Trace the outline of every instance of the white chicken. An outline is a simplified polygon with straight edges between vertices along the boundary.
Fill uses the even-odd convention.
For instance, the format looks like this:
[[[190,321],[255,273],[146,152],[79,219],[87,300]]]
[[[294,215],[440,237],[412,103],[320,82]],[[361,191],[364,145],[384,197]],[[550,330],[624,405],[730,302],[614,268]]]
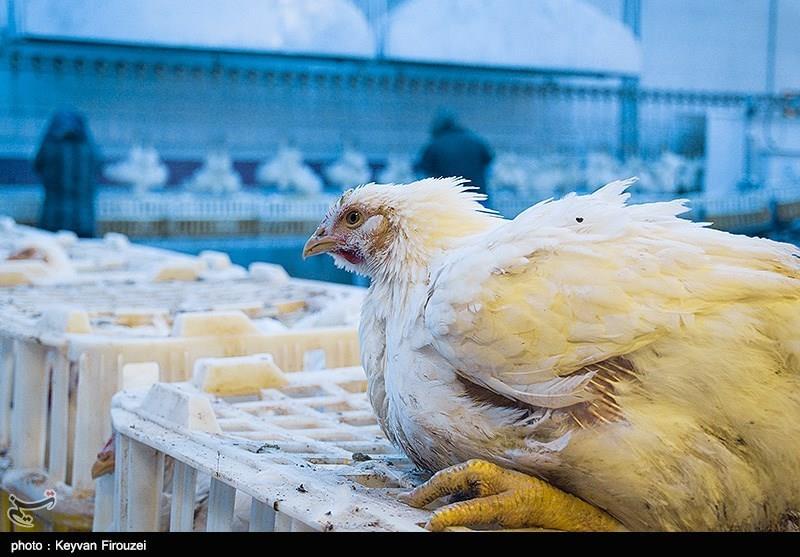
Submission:
[[[162,162],[158,153],[153,146],[133,145],[126,159],[109,165],[104,170],[105,176],[114,181],[131,185],[136,194],[144,194],[151,190],[163,187],[168,182],[169,174],[167,166]]]
[[[343,190],[352,183],[363,183],[369,181],[372,175],[372,170],[369,165],[366,155],[352,147],[348,146],[344,150],[340,158],[325,168],[325,176],[331,185],[335,186]]]
[[[620,176],[621,165],[618,160],[607,151],[589,152],[585,160],[585,165],[583,181],[593,187],[613,181],[616,177]]]
[[[75,268],[66,251],[58,242],[56,237],[50,238],[43,236],[34,238],[24,238],[18,242],[13,252],[0,259],[0,286],[10,286],[24,284],[48,284],[67,281],[75,277]]]
[[[259,166],[256,173],[257,180],[261,183],[274,186],[281,192],[288,192],[303,195],[314,195],[320,193],[323,188],[322,181],[312,168],[305,163],[303,154],[299,149],[283,142],[274,158]]]
[[[529,168],[531,165],[529,161],[513,152],[505,152],[497,154],[489,170],[489,181],[493,189],[497,190],[504,189],[512,190],[520,195],[527,196],[531,187],[531,183]]]
[[[339,266],[372,277],[360,324],[363,364],[369,379],[369,395],[385,434],[419,466],[439,473],[405,497],[410,504],[421,507],[444,495],[465,492],[477,498],[443,506],[432,515],[429,528],[494,523],[509,527],[535,526],[560,529],[745,530],[780,528],[783,517],[800,506],[800,251],[791,245],[730,234],[676,217],[686,210],[681,201],[626,206],[628,181],[612,183],[592,194],[539,203],[510,221],[495,217],[478,204],[482,198],[457,179],[427,179],[404,186],[367,185],[345,192],[304,247],[304,256],[329,252]]]
[[[381,171],[377,179],[384,183],[405,183],[413,180],[417,177],[413,168],[413,163],[410,157],[398,154],[391,154],[388,158],[386,166]]]
[[[218,148],[212,150],[208,153],[202,166],[187,183],[187,188],[199,193],[228,194],[238,192],[242,186],[241,176],[235,169],[231,155],[224,149]]]

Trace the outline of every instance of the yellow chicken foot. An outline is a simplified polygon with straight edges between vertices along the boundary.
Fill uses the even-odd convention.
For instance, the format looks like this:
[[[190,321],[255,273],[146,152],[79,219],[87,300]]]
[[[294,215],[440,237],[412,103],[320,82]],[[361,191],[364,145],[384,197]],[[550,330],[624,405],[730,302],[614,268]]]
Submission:
[[[113,437],[111,437],[101,451],[97,454],[97,458],[92,467],[91,472],[92,479],[95,479],[104,475],[114,473],[115,463]]]
[[[448,527],[486,525],[497,524],[505,528],[536,527],[569,531],[624,531],[624,527],[605,512],[572,495],[566,493],[541,480],[516,471],[507,470],[486,461],[474,459],[438,472],[427,482],[411,491],[400,496],[401,500],[414,507],[420,508],[446,495],[469,493],[477,498],[448,505],[436,510],[426,526],[431,531],[441,531]]]

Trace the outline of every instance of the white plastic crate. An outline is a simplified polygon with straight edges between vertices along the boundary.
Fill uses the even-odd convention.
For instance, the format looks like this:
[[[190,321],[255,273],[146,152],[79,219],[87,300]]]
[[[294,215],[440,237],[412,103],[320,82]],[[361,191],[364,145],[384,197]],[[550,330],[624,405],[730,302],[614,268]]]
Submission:
[[[252,352],[247,343],[255,343],[253,350],[261,350],[265,338],[280,333],[274,338],[293,339],[287,329],[301,326],[311,329],[333,309],[335,314],[321,325],[348,325],[335,319],[349,317],[340,311],[346,307],[356,313],[363,295],[363,289],[312,281],[261,277],[255,272],[253,278],[216,282],[105,284],[88,283],[44,286],[24,286],[0,289],[0,344],[3,364],[0,385],[11,385],[13,368],[28,370],[25,375],[30,379],[36,369],[45,380],[49,373],[46,368],[57,364],[66,371],[52,374],[78,373],[79,368],[96,368],[106,379],[104,388],[114,393],[124,366],[160,354],[159,358],[190,358],[189,364],[196,356],[189,353],[198,345],[198,355],[230,355]],[[186,378],[186,362],[182,359],[162,366],[162,376],[166,381]],[[3,404],[0,408],[0,447],[6,446],[9,435],[11,404]],[[355,329],[350,325],[337,330],[352,349],[355,345]],[[298,370],[302,362],[294,359],[290,368]],[[47,388],[44,384],[37,396],[46,398]],[[3,396],[8,400],[12,389],[2,388]],[[22,400],[13,405],[18,409],[27,403]],[[301,346],[313,341],[302,336]],[[357,354],[348,352],[347,357],[356,358]],[[13,386],[22,388],[23,383],[19,381]],[[284,361],[288,355],[275,356]],[[205,318],[203,312],[214,312]],[[72,388],[81,391],[79,383]],[[89,446],[94,452],[100,446]]]
[[[351,365],[358,362],[357,330],[351,326],[312,329],[316,318],[332,308],[336,319],[344,307],[358,308],[363,289],[285,278],[272,267],[256,267],[247,279],[220,281],[100,284],[88,283],[0,288],[0,452],[7,453],[13,468],[4,477],[4,488],[26,492],[33,476],[45,478],[35,484],[54,485],[69,496],[90,497],[92,489],[91,467],[99,450],[110,435],[109,407],[112,395],[123,387],[157,381],[185,381],[197,357],[242,355],[269,352],[287,369],[296,370],[315,365]],[[309,326],[309,331],[288,331],[288,327]]]
[[[102,230],[123,232],[142,237],[249,237],[307,235],[312,233],[336,196],[321,195],[310,198],[276,194],[268,195],[244,192],[218,197],[182,192],[164,192],[135,197],[120,193],[108,193],[99,195],[98,210],[98,222]]]
[[[32,486],[54,486],[63,501],[74,498],[90,500],[93,489],[91,469],[97,453],[111,433],[108,415],[111,397],[121,388],[151,383],[157,380],[172,381],[185,379],[195,359],[202,357],[269,352],[287,369],[301,369],[323,351],[326,361],[335,365],[352,364],[358,360],[357,336],[355,330],[350,328],[281,333],[262,333],[252,329],[252,322],[239,312],[224,315],[209,314],[187,314],[187,320],[174,336],[154,342],[137,339],[101,339],[93,336],[67,335],[63,342],[52,339],[26,341],[19,339],[3,342],[3,392],[11,394],[11,407],[5,406],[0,425],[11,466],[3,479],[4,489],[29,496]],[[193,329],[205,329],[210,320],[220,329],[214,334],[197,334]],[[71,321],[80,323],[80,316],[73,314]],[[72,500],[70,507],[78,507]]]
[[[332,202],[336,200],[336,196],[322,194],[312,197],[303,197],[281,194],[269,194],[241,192],[227,196],[218,197],[179,191],[175,192],[152,193],[140,196],[133,196],[128,192],[100,192],[98,199],[98,219],[103,221],[128,220],[154,221],[163,220],[200,220],[231,221],[257,219],[262,220],[319,220],[325,213]]]
[[[227,255],[216,252],[205,253],[198,257],[152,247],[131,244],[125,236],[120,234],[108,234],[102,239],[79,239],[71,232],[52,233],[15,223],[12,219],[4,218],[0,221],[0,287],[21,284],[46,284],[88,282],[122,282],[201,279],[214,280],[247,275],[243,268],[231,264]],[[13,254],[26,249],[40,251],[31,260],[15,261],[6,260]],[[48,257],[50,261],[39,260],[41,256]]]
[[[707,215],[718,215],[733,216],[753,214],[765,211],[769,211],[769,205],[774,198],[772,190],[759,190],[758,191],[737,195],[725,196],[724,198],[706,199],[703,206]]]
[[[320,194],[312,197],[254,192],[244,192],[223,196],[212,196],[181,191],[169,191],[137,195],[108,188],[98,192],[96,216],[99,230],[120,232],[140,236],[218,236],[241,235],[255,236],[266,234],[284,235],[307,234],[313,230],[337,196],[328,194]],[[42,198],[41,190],[34,188],[5,188],[0,193],[0,205],[5,214],[22,222],[36,222]]]
[[[248,529],[252,531],[421,531],[431,512],[410,507],[397,500],[397,494],[419,484],[423,479],[410,462],[384,438],[366,395],[366,378],[360,367],[285,374],[286,385],[260,389],[253,397],[222,398],[199,390],[198,383],[156,384],[150,388],[116,394],[112,407],[116,463],[114,477],[103,486],[105,520],[95,521],[97,530],[130,531],[168,529],[172,531]],[[199,511],[197,483],[209,479],[205,521]],[[186,418],[189,407],[193,420]]]
[[[97,221],[129,220],[154,221],[168,219],[233,220],[257,218],[266,220],[293,219],[320,219],[337,196],[329,194],[320,194],[311,197],[277,193],[243,192],[228,195],[212,196],[184,191],[153,192],[142,195],[135,195],[130,192],[113,188],[100,188],[97,200]],[[43,198],[41,187],[7,186],[0,191],[0,201],[3,213],[20,222],[36,222]]]

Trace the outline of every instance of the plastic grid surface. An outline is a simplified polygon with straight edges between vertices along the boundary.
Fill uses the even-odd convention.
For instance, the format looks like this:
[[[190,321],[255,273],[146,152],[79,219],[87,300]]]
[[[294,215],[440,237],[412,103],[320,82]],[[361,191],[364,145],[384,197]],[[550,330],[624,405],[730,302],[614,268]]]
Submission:
[[[37,334],[36,321],[51,307],[64,306],[87,311],[93,333],[120,336],[153,337],[167,337],[177,314],[184,312],[241,310],[257,325],[265,318],[275,319],[290,328],[304,317],[320,311],[331,304],[348,300],[359,304],[365,290],[355,287],[298,279],[292,279],[280,284],[245,278],[218,281],[166,282],[141,282],[117,284],[99,283],[87,283],[41,286],[24,286],[0,289],[0,334],[18,333]],[[141,314],[141,318],[130,318],[131,313]]]
[[[17,224],[6,217],[0,217],[0,263],[15,251],[36,243],[52,244],[64,250],[74,274],[49,277],[47,283],[118,282],[127,282],[151,280],[159,268],[164,264],[187,263],[194,262],[203,265],[198,257],[163,249],[129,243],[126,236],[118,234],[110,234],[102,239],[78,239],[74,234],[66,232],[56,234],[31,227]],[[231,270],[236,268],[227,262]]]
[[[288,373],[286,386],[262,390],[259,397],[225,399],[202,393],[188,383],[179,384],[179,388],[190,396],[209,397],[216,421],[223,433],[216,434],[194,431],[154,416],[143,405],[147,391],[125,391],[116,395],[111,409],[115,432],[165,454],[203,474],[216,478],[310,529],[321,530],[419,530],[430,515],[430,511],[414,509],[398,501],[396,495],[418,484],[426,477],[383,436],[366,395],[367,382],[362,368],[347,368]]]

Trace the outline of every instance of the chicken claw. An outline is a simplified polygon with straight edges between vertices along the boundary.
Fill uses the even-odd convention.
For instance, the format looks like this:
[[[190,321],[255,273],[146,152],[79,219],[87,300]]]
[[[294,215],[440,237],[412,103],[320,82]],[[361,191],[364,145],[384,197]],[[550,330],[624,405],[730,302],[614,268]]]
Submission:
[[[535,527],[571,531],[621,531],[625,528],[605,512],[572,495],[566,493],[541,480],[516,471],[507,470],[486,461],[474,459],[438,472],[427,482],[411,491],[400,496],[401,500],[414,507],[420,508],[446,495],[466,493],[477,498],[448,505],[436,510],[426,526],[429,530],[438,531],[457,526],[498,524],[505,528]]]
[[[113,435],[107,442],[101,451],[97,454],[97,458],[92,467],[91,472],[92,479],[95,479],[107,474],[111,474],[114,472],[115,464],[114,448]]]

